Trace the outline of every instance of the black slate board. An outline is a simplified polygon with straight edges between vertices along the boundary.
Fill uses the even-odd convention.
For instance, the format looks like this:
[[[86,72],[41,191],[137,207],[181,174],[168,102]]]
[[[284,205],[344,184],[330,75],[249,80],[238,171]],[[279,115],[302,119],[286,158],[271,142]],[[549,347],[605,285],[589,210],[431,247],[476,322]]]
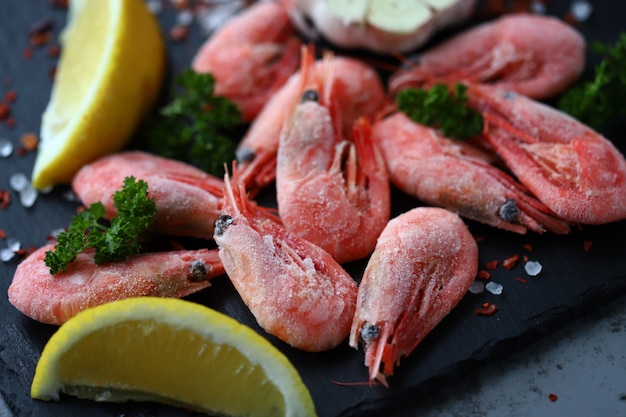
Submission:
[[[493,280],[504,285],[504,293],[498,296],[487,293],[466,296],[456,308],[397,369],[388,389],[378,386],[335,384],[366,381],[367,374],[362,354],[344,345],[329,352],[310,354],[292,349],[270,336],[265,335],[294,362],[311,391],[320,417],[380,415],[383,410],[389,415],[403,415],[413,402],[413,396],[445,377],[463,371],[465,363],[497,356],[506,351],[523,349],[526,341],[583,311],[626,293],[626,263],[623,258],[626,248],[626,221],[603,226],[583,227],[568,236],[515,235],[470,222],[471,231],[480,237],[480,267],[484,269],[487,262],[504,259],[516,253],[542,263],[544,272],[536,277],[526,277],[521,262],[513,271],[499,267],[491,272]],[[36,401],[29,397],[30,384],[41,350],[56,327],[38,323],[24,316],[8,303],[6,293],[18,261],[0,262],[0,307],[0,415],[75,416],[88,414],[92,416],[167,416],[190,415],[188,411],[147,403],[112,404],[84,401],[65,396],[60,403]],[[48,1],[4,0],[0,17],[0,100],[10,89],[18,92],[18,100],[10,106],[16,126],[12,129],[0,121],[0,137],[9,138],[17,145],[22,133],[38,132],[41,114],[48,100],[52,83],[49,73],[56,63],[43,48],[34,48],[31,59],[24,59],[23,52],[28,46],[28,31],[33,24],[49,18],[54,22],[57,35],[64,24],[67,12],[51,7]],[[61,187],[40,197],[33,208],[22,208],[14,192],[12,205],[0,212],[0,227],[9,237],[20,240],[24,248],[43,244],[50,230],[67,226],[77,204],[62,199],[65,188]],[[594,1],[594,14],[581,28],[589,40],[614,42],[622,29],[626,4],[607,0]],[[263,334],[225,277],[215,280],[212,288],[188,298],[229,314]],[[168,44],[173,73],[187,67],[203,36],[195,26],[187,42]],[[30,175],[35,155],[31,153],[23,156],[15,154],[0,161],[0,190],[9,188],[8,180],[10,173],[19,172]],[[626,150],[624,122],[616,122],[604,131],[622,151]],[[395,191],[393,212],[397,214],[420,203]],[[496,303],[500,310],[492,317],[477,316],[474,311],[484,302]],[[570,0],[549,1],[548,13],[563,17]],[[175,15],[171,9],[165,9],[159,18],[167,31],[174,23]],[[357,278],[362,271],[363,262],[346,266]],[[592,241],[589,252],[583,250],[585,241]],[[532,252],[523,248],[525,244],[532,244]],[[590,64],[597,63],[597,57],[590,57]],[[0,239],[0,248],[4,248],[7,242]],[[527,283],[519,282],[516,277],[525,278]]]

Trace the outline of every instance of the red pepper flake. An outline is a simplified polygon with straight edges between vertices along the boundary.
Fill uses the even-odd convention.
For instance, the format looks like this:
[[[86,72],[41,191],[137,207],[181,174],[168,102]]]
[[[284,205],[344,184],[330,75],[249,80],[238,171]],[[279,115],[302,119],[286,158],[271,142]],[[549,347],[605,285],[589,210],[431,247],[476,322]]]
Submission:
[[[522,258],[524,262],[528,262],[529,258],[527,255],[524,255]]]
[[[56,44],[52,44],[54,45],[50,45],[47,49],[47,55],[52,58],[58,58],[61,52],[61,48],[60,45]]]
[[[11,91],[7,91],[5,95],[5,99],[8,103],[12,103],[16,101],[17,99],[17,93],[13,90],[9,90]]]
[[[502,266],[506,269],[513,269],[517,264],[520,258],[519,254],[516,254],[508,258],[503,261]]]
[[[6,127],[10,129],[11,129],[15,128],[16,124],[16,122],[14,118],[12,117],[8,117],[5,121]]]
[[[39,142],[39,140],[36,134],[31,132],[28,132],[23,134],[20,138],[20,142],[22,147],[27,151],[33,151],[37,149]]]
[[[57,68],[56,64],[55,66],[52,66],[49,70],[49,77],[52,79],[54,79],[56,75]]]
[[[585,252],[589,252],[591,248],[592,244],[592,241],[588,240],[585,240],[583,243],[583,247]]]
[[[10,112],[10,108],[8,104],[1,102],[0,103],[0,120],[5,120],[9,118]]]
[[[553,402],[557,401],[558,400],[558,396],[556,394],[552,393],[551,392],[548,396],[549,400]]]
[[[0,229],[0,239],[5,240],[7,235],[6,234],[5,230],[4,229]]]
[[[175,42],[183,41],[188,35],[189,31],[189,27],[182,25],[175,25],[170,29],[169,34],[171,40]]]
[[[23,49],[22,54],[23,59],[28,60],[32,57],[33,53],[33,52],[32,48],[28,47],[27,47]]]
[[[522,283],[526,284],[528,281],[525,279],[519,277],[515,277],[516,280]]]
[[[53,7],[66,9],[68,8],[69,0],[49,0],[50,5]]]
[[[31,46],[38,47],[48,44],[52,38],[52,33],[50,32],[43,32],[41,33],[35,33],[31,34],[30,39],[29,41]]]
[[[5,209],[10,205],[11,201],[11,195],[9,191],[7,190],[0,190],[0,209]]]
[[[498,260],[494,260],[487,262],[486,265],[487,268],[492,270],[497,268],[498,264]]]
[[[487,302],[486,302],[482,304],[481,308],[477,308],[475,311],[476,315],[492,316],[498,309],[497,305]]]
[[[477,276],[479,279],[488,280],[492,277],[491,276],[489,272],[485,270],[479,270]]]
[[[526,251],[531,252],[533,249],[533,245],[531,244],[524,244],[523,247]]]

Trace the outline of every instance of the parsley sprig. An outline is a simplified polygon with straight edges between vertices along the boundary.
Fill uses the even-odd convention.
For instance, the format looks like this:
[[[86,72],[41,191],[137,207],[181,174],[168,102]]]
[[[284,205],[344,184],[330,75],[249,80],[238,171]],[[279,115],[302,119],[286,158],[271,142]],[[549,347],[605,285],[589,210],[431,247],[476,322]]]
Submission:
[[[57,236],[57,243],[54,251],[46,251],[44,262],[50,269],[50,273],[54,275],[60,271],[65,271],[69,263],[75,260],[77,255],[89,248],[95,248],[95,263],[100,264],[122,260],[129,256],[140,252],[141,246],[137,240],[137,236],[148,228],[152,222],[156,211],[156,206],[154,200],[148,197],[148,184],[142,180],[136,180],[133,176],[124,178],[122,189],[113,194],[114,205],[117,209],[117,216],[111,219],[109,225],[104,224],[105,208],[101,202],[93,203],[89,207],[73,217],[72,222],[68,229]]]
[[[400,91],[396,97],[396,101],[399,110],[404,112],[415,122],[439,129],[445,136],[458,139],[466,139],[482,133],[483,122],[481,114],[467,106],[467,86],[461,83],[455,84],[451,93],[447,85],[439,83],[427,90],[418,88],[410,88]]]
[[[626,33],[622,33],[614,46],[597,42],[590,43],[590,48],[596,53],[604,57],[595,68],[595,74],[593,79],[575,86],[565,92],[559,100],[558,107],[572,116],[594,128],[601,128],[619,115],[626,116],[626,106],[624,106],[624,98],[626,94]]]
[[[143,133],[146,139],[148,150],[162,156],[187,162],[215,175],[223,175],[224,163],[229,163],[234,159],[236,143],[228,137],[228,132],[238,126],[243,125],[241,112],[238,106],[227,98],[214,95],[215,79],[211,73],[198,73],[190,68],[176,76],[174,83],[173,99],[159,110],[159,115],[149,120]]]

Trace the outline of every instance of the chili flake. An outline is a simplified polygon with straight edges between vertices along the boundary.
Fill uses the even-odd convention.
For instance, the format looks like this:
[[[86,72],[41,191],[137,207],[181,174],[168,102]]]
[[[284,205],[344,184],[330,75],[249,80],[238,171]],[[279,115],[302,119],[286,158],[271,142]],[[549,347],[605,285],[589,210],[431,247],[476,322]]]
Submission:
[[[4,229],[0,229],[0,239],[5,240],[7,235],[6,236],[6,231]]]
[[[482,304],[481,308],[477,308],[474,312],[478,315],[490,316],[494,314],[498,309],[497,305],[487,302],[486,302]]]
[[[516,254],[508,258],[503,261],[502,266],[507,269],[513,269],[517,264],[520,258],[519,254]]]
[[[478,272],[477,277],[481,279],[488,280],[491,278],[491,274],[487,271],[485,270],[481,270],[479,271]]]
[[[583,247],[585,252],[589,252],[589,249],[590,251],[592,245],[592,241],[589,240],[585,240],[583,243]]]
[[[556,394],[552,393],[551,392],[548,396],[548,397],[550,400],[550,401],[554,402],[558,400],[558,396]]]
[[[17,97],[17,93],[13,90],[9,90],[11,91],[7,91],[5,95],[5,99],[8,103],[12,103],[16,101]]]
[[[21,146],[27,151],[32,151],[36,150],[39,142],[39,140],[36,134],[31,132],[28,132],[23,134],[20,139]]]
[[[54,45],[50,45],[47,49],[47,54],[49,57],[56,58],[60,55],[61,51],[61,49],[60,45],[56,44],[52,44]]]
[[[175,42],[183,41],[188,35],[189,31],[189,27],[182,25],[175,25],[170,29],[169,34],[171,40]]]
[[[522,283],[526,284],[528,282],[527,280],[520,277],[515,277],[516,280]]]
[[[6,103],[0,102],[0,120],[5,120],[9,118],[10,112],[10,107]]]
[[[533,249],[533,245],[531,244],[524,244],[523,247],[526,251],[531,252]]]
[[[489,269],[496,269],[498,265],[498,260],[493,260],[486,263],[486,267]]]
[[[10,205],[11,201],[11,195],[9,191],[10,190],[0,190],[0,209],[5,209]]]

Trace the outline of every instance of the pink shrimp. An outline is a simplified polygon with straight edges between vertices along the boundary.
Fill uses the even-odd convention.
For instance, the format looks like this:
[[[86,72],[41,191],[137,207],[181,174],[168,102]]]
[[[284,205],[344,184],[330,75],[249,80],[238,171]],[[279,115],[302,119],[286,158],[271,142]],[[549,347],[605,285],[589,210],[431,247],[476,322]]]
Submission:
[[[38,249],[18,265],[8,292],[10,303],[27,316],[44,323],[60,325],[81,311],[108,302],[125,298],[143,296],[182,297],[199,291],[210,286],[210,279],[223,274],[224,270],[216,250],[173,251],[169,252],[147,253],[132,256],[123,261],[100,265],[95,265],[93,249],[78,254],[74,262],[70,263],[66,271],[51,275],[49,269],[44,262],[45,252],[55,249],[53,242]]]
[[[219,247],[219,256],[232,283],[262,328],[292,346],[307,351],[322,351],[335,347],[347,337],[354,312],[358,288],[356,283],[330,255],[315,245],[288,232],[271,216],[247,199],[243,183],[235,181],[234,187],[226,177],[224,214],[218,219],[215,230],[215,240]]]
[[[279,144],[280,133],[286,118],[293,107],[301,98],[301,70],[292,75],[290,79],[268,102],[251,126],[238,146],[237,153],[238,166],[241,172],[240,177],[251,191],[264,187],[274,180],[276,171],[276,156]],[[341,114],[341,131],[347,138],[351,133],[353,123],[361,116],[373,118],[385,101],[385,91],[378,73],[370,66],[356,59],[336,56],[332,58],[333,82],[327,88],[333,91],[333,98]],[[325,70],[330,67],[319,59],[312,67],[307,69],[310,78],[325,77]],[[310,66],[312,51],[302,52],[307,58],[300,59],[302,68]]]
[[[449,209],[464,217],[517,233],[524,233],[529,229],[539,233],[546,229],[556,233],[567,233],[569,229],[567,223],[559,219],[545,206],[526,191],[524,187],[504,172],[493,166],[479,156],[478,150],[472,149],[469,144],[447,138],[435,130],[414,122],[402,112],[398,112],[378,121],[373,127],[373,139],[382,151],[392,183],[400,189],[428,204]]]
[[[332,78],[333,59],[328,57],[327,77],[308,82],[309,72],[303,72],[302,102],[295,107],[281,134],[277,157],[276,184],[276,193],[279,215],[287,230],[319,246],[331,254],[337,262],[342,263],[366,257],[373,250],[378,236],[390,218],[390,194],[389,181],[384,161],[372,141],[369,122],[363,118],[356,120],[352,136],[353,142],[345,140],[340,130],[341,114],[335,105]]]
[[[215,78],[215,95],[224,96],[234,101],[241,109],[244,121],[248,122],[254,119],[268,100],[287,80],[298,67],[298,57],[300,42],[297,38],[284,5],[276,0],[255,3],[234,17],[204,43],[194,57],[191,67],[198,72],[210,72]]]
[[[419,55],[416,65],[400,71],[392,77],[390,84],[392,90],[405,88],[426,77],[444,77],[463,78],[477,82],[487,83],[537,99],[544,99],[557,95],[577,79],[584,69],[586,44],[583,36],[571,26],[556,18],[547,16],[520,13],[506,15],[496,20],[482,24],[459,34]]]
[[[399,365],[401,357],[409,355],[431,330],[457,305],[476,277],[478,266],[478,248],[475,240],[463,222],[456,214],[441,208],[418,207],[404,213],[390,221],[380,236],[375,249],[366,267],[359,289],[356,311],[349,339],[349,345],[357,349],[360,341],[364,344],[366,365],[369,369],[370,381],[377,380],[387,386],[386,376],[392,375],[395,366]]]
[[[469,105],[482,113],[485,121],[484,138],[518,179],[523,184],[543,203],[559,217],[570,222],[588,224],[601,224],[626,219],[626,160],[616,147],[605,137],[567,114],[527,97],[485,85],[468,84]]]
[[[83,167],[76,175],[72,183],[73,189],[85,206],[100,201],[105,205],[108,216],[113,217],[116,212],[112,198],[113,193],[121,188],[124,178],[131,175],[146,182],[150,197],[154,198],[157,208],[152,230],[169,235],[187,236],[212,239],[215,221],[220,213],[220,205],[223,199],[223,181],[199,169],[185,163],[138,151],[128,151],[104,157]]]

